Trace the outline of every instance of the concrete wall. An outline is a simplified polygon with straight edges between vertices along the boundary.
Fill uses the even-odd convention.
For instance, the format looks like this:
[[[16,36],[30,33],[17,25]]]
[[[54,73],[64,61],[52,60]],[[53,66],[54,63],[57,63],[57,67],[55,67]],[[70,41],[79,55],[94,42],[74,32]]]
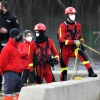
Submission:
[[[25,87],[22,88],[19,98],[19,100],[100,100],[100,74],[97,78],[93,78],[85,77],[87,78],[82,78],[82,80],[71,80],[63,82],[58,82],[47,84],[37,85]]]

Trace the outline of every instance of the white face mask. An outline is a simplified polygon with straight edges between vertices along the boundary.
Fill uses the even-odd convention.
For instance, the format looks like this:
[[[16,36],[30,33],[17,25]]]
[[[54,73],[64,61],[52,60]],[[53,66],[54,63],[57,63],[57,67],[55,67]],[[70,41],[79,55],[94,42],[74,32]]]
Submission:
[[[36,33],[36,37],[37,37],[41,34],[38,33]]]
[[[75,19],[75,15],[71,15],[69,16],[70,20],[74,21]]]
[[[28,37],[26,37],[26,41],[31,42],[32,41],[32,37],[30,36]]]

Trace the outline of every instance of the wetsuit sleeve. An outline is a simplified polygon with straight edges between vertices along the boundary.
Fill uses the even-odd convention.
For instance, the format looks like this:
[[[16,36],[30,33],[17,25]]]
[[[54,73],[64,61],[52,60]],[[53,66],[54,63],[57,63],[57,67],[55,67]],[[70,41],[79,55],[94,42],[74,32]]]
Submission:
[[[84,40],[81,29],[81,24],[80,27],[80,39],[78,39],[82,42],[80,43],[84,43]]]
[[[62,24],[59,26],[58,33],[58,38],[60,42],[61,43],[65,45],[73,45],[75,43],[73,42],[75,41],[66,39],[67,28],[66,27],[64,24]]]
[[[51,40],[50,39],[51,50],[55,58],[59,61],[59,55],[57,50],[56,49],[54,42]]]

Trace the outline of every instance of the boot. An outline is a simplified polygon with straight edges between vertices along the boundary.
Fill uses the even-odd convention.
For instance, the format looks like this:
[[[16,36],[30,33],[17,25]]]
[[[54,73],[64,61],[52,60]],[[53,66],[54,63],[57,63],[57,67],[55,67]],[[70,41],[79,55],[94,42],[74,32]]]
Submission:
[[[13,96],[4,96],[3,100],[13,100]]]
[[[94,72],[92,68],[92,67],[88,69],[88,74],[89,72],[88,76],[91,77],[97,77],[97,74],[95,73]]]
[[[67,76],[65,74],[61,79],[61,81],[67,81]]]
[[[64,70],[61,74],[60,80],[63,81],[67,81],[67,70]]]

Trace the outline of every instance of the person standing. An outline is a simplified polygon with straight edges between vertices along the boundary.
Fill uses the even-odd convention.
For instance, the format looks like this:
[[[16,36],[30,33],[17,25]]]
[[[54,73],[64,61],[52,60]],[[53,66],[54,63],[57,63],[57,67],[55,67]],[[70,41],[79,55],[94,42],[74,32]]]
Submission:
[[[14,28],[18,28],[19,30],[19,22],[15,15],[14,16],[11,12],[10,14],[8,3],[5,1],[1,1],[0,4],[0,53],[2,49],[8,40],[10,36],[9,31],[10,33],[10,29]],[[2,75],[0,75],[0,91],[2,87]]]
[[[35,25],[34,30],[36,34],[36,38],[34,43],[33,41],[30,45],[29,61],[29,66],[32,67],[33,67],[34,73],[33,75],[35,80],[38,84],[42,84],[43,80],[44,79],[45,79],[47,83],[55,82],[55,79],[52,72],[50,63],[53,64],[55,64],[55,65],[59,63],[59,56],[54,44],[55,43],[51,40],[53,39],[51,39],[45,35],[46,27],[43,23],[39,23]],[[52,59],[51,57],[52,53],[54,55],[55,59],[53,59],[54,62],[52,63]]]
[[[80,59],[82,63],[86,68],[88,71],[88,76],[91,77],[97,77],[97,74],[95,74],[90,64],[90,63],[87,58],[83,51],[84,50],[84,46],[83,48],[79,48],[83,46],[80,45],[84,43],[84,41],[81,30],[81,25],[80,23],[75,21],[76,13],[77,13],[75,8],[71,7],[69,7],[65,9],[66,21],[64,21],[64,22],[60,24],[58,31],[58,37],[60,44],[60,53],[59,51],[60,56],[60,60],[61,72],[60,77],[61,81],[65,81],[67,80],[67,76],[68,64],[70,56],[72,58],[73,58],[77,56],[76,54],[75,54],[77,50],[78,50],[78,56]],[[77,49],[78,47],[79,49]]]
[[[18,28],[19,30],[19,22],[16,16],[10,12],[8,8],[9,8],[8,5],[9,4],[5,1],[1,1],[0,4],[0,51],[2,48],[2,42],[4,42],[4,43],[8,40],[10,36],[9,31],[10,33],[10,29],[14,28]]]
[[[0,71],[2,74],[3,76],[4,74],[4,99],[2,100],[13,100],[13,93],[17,94],[16,95],[16,100],[18,100],[18,98],[20,91],[24,84],[23,85],[23,81],[19,75],[19,74],[22,70],[22,65],[21,58],[18,47],[19,42],[23,39],[22,38],[20,30],[16,28],[12,28],[10,31],[10,37],[7,43],[4,47],[1,52],[0,59]]]
[[[29,30],[25,30],[23,33],[23,39],[24,39],[23,43],[20,43],[18,47],[19,47],[20,55],[21,53],[22,62],[23,66],[22,77],[24,84],[24,86],[27,86],[27,81],[29,78],[29,84],[31,85],[35,83],[34,81],[34,77],[33,79],[31,72],[32,74],[33,68],[34,67],[28,67],[28,53],[30,46],[30,42],[31,44],[32,40],[34,37],[33,38],[33,33]]]

